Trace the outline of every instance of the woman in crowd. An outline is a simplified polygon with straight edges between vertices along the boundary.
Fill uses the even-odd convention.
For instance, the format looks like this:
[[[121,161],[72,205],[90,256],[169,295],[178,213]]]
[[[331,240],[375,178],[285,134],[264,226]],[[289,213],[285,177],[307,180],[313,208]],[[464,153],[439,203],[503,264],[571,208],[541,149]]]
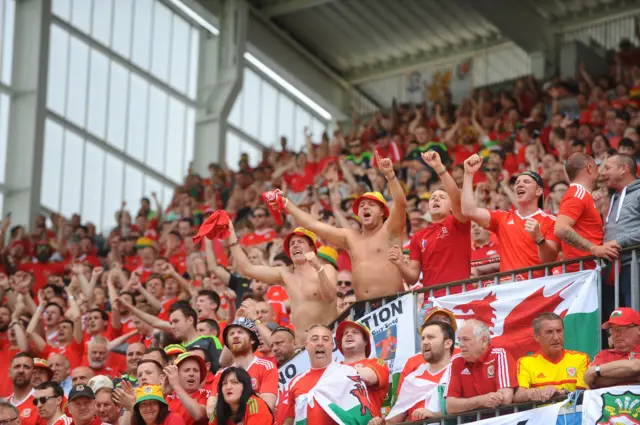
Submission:
[[[253,390],[250,377],[247,372],[243,369],[235,367],[229,367],[222,372],[218,386],[218,397],[215,410],[209,425],[272,425],[274,421],[272,413],[267,405]]]
[[[154,385],[136,388],[136,399],[131,420],[131,425],[185,425],[184,419],[179,415],[170,412],[167,403],[164,398],[161,386]]]

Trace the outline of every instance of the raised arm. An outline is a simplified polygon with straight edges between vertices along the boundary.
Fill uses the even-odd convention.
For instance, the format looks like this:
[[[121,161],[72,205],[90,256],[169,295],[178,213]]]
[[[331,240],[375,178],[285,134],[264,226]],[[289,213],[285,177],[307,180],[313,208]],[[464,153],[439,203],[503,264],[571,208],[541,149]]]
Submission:
[[[108,350],[110,351],[114,351],[117,347],[127,342],[127,340],[139,332],[136,328],[135,330],[131,331],[116,338],[109,342],[108,346]]]
[[[114,283],[115,279],[114,275],[110,273],[107,282],[107,286],[109,299],[111,305],[114,305],[118,295]],[[111,315],[111,325],[113,329],[121,329],[122,327],[120,309],[112,308]]]
[[[335,269],[329,265],[323,265],[313,251],[304,254],[306,259],[317,272],[320,284],[319,290],[320,296],[323,301],[335,303],[337,291],[337,274]]]
[[[135,272],[131,274],[130,280],[131,288],[136,291],[137,291],[144,296],[150,306],[157,310],[162,310],[162,304],[161,300],[159,300],[144,287],[141,283],[139,279],[139,275]]]
[[[230,223],[230,235],[228,239],[229,243],[229,247],[241,275],[260,280],[268,284],[275,285],[284,283],[283,281],[280,268],[261,265],[255,265],[250,262],[243,249],[240,245],[232,223]]]
[[[477,207],[473,191],[473,179],[474,175],[480,168],[482,164],[482,158],[475,154],[465,160],[464,165],[465,170],[461,204],[461,209],[462,215],[472,220],[485,228],[489,226],[491,219],[490,212],[486,209]]]
[[[305,146],[307,150],[307,156],[308,162],[312,163],[315,162],[315,158],[312,141],[311,138],[311,134],[309,131],[308,127],[304,127]]]
[[[299,225],[315,233],[332,244],[341,249],[348,249],[347,237],[348,233],[348,229],[340,229],[330,225],[321,222],[309,214],[299,208],[287,199],[284,197],[284,204],[285,210],[291,214],[291,215]]]
[[[231,273],[223,267],[218,264],[217,261],[211,240],[205,238],[204,241],[205,247],[206,261],[208,272],[214,274],[226,285],[228,285],[231,277]]]
[[[93,299],[93,294],[99,275],[98,271],[102,271],[101,267],[96,268],[92,271],[90,280],[87,280],[84,274],[84,265],[79,263],[72,264],[72,271],[74,275],[78,280],[82,292],[91,306]]]
[[[170,323],[163,320],[153,315],[147,313],[126,302],[121,298],[116,298],[116,305],[119,303],[136,316],[153,327],[167,333],[171,333],[171,327]]]
[[[436,151],[429,151],[422,153],[423,160],[436,172],[442,183],[451,201],[452,212],[456,219],[461,222],[466,222],[469,220],[462,214],[461,201],[461,192],[456,183],[443,164],[439,155]]]
[[[381,158],[376,149],[374,151],[376,162],[378,167],[389,183],[389,189],[393,201],[389,217],[386,223],[389,227],[392,234],[398,237],[401,237],[406,223],[406,198],[404,189],[397,178],[394,171],[392,159],[386,158]]]
[[[180,275],[170,263],[165,263],[162,270],[164,275],[167,275],[175,279],[183,290],[184,290],[189,294],[190,298],[197,297],[197,290],[191,286],[189,282]]]
[[[66,290],[67,294],[67,299],[69,307],[65,313],[65,317],[73,322],[74,339],[78,344],[82,344],[84,338],[82,324],[82,314],[80,309],[74,297],[67,288]]]

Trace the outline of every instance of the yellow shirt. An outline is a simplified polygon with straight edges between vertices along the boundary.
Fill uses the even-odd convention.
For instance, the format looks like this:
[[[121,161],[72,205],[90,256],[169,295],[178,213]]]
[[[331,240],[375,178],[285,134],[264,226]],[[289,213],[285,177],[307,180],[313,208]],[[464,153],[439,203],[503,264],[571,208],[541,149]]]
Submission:
[[[553,362],[545,357],[542,353],[535,353],[521,358],[518,362],[517,375],[518,385],[526,389],[547,386],[553,386],[559,389],[564,389],[570,392],[580,389],[586,389],[587,385],[584,381],[584,374],[590,364],[590,360],[588,355],[584,353],[575,351],[565,350],[562,358],[558,362]]]

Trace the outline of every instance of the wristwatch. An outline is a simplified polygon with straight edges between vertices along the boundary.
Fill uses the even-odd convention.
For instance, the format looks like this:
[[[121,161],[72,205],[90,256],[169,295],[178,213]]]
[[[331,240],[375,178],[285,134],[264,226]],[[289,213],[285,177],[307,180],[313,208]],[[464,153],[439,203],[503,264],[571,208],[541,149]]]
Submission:
[[[598,366],[595,367],[594,370],[597,376],[600,377],[602,376],[600,372],[601,368],[599,364]]]
[[[255,325],[261,325],[262,323],[263,322],[259,319],[257,319],[254,321]]]
[[[545,243],[546,241],[547,240],[543,237],[541,238],[537,241],[535,241],[536,245],[540,246],[541,245]]]

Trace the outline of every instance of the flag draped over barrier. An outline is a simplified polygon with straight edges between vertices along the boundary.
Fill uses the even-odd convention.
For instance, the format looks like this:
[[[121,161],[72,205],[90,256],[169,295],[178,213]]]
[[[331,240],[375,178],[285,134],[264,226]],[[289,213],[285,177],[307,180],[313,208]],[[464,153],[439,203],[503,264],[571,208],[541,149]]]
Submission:
[[[407,360],[416,353],[415,338],[416,327],[415,318],[415,306],[413,294],[407,294],[380,307],[358,320],[370,329],[372,351],[370,357],[380,358],[386,362],[391,372],[393,383],[390,387],[390,393],[395,395],[395,389],[402,369]],[[295,376],[309,369],[310,365],[308,354],[304,351],[279,368],[279,390],[278,401],[283,400],[290,382]],[[333,359],[338,362],[343,360],[341,353],[334,347]]]
[[[467,292],[433,299],[434,305],[451,310],[456,316],[458,328],[462,326],[465,320],[476,319],[486,323],[491,329],[491,340],[493,345],[508,349],[515,359],[538,350],[532,334],[532,321],[542,312],[555,312],[564,318],[565,348],[584,352],[593,357],[599,350],[598,274],[599,270],[584,271],[488,287]]]
[[[470,425],[552,425],[556,424],[560,410],[567,402],[560,402],[555,404],[535,409],[497,417],[485,419],[467,424]]]
[[[582,425],[623,425],[640,424],[640,385],[631,385],[605,388],[596,390],[589,390],[584,393],[582,409]]]

